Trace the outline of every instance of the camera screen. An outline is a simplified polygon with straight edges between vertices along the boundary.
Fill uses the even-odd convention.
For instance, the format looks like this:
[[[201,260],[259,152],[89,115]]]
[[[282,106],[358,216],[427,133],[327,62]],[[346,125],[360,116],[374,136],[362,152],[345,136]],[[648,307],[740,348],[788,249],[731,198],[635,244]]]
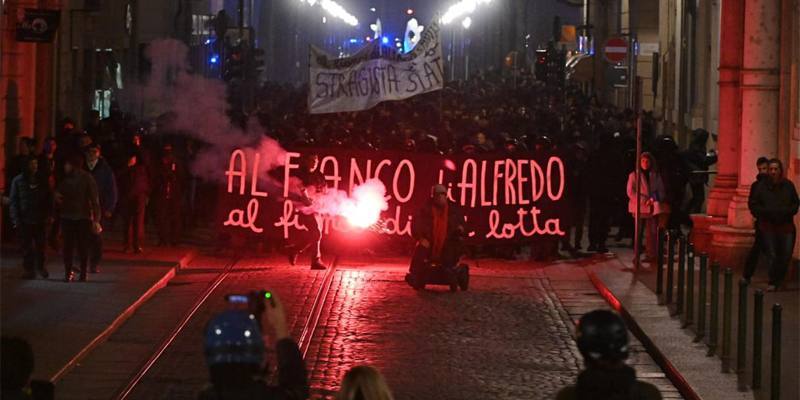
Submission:
[[[244,295],[228,295],[227,298],[228,302],[232,303],[241,304],[247,304],[249,300],[248,301],[248,296]]]

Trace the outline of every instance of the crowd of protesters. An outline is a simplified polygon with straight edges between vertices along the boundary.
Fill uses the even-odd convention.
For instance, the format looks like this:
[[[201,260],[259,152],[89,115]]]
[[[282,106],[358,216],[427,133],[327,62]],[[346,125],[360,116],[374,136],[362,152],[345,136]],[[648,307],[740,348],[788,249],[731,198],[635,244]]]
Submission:
[[[629,192],[626,183],[635,165],[635,112],[600,102],[596,97],[586,96],[580,89],[548,86],[528,75],[513,77],[489,72],[478,74],[470,80],[449,83],[442,91],[422,95],[399,102],[387,102],[367,111],[351,113],[309,115],[306,109],[306,90],[285,86],[265,84],[255,115],[267,131],[285,146],[298,147],[302,146],[407,151],[447,154],[501,153],[515,155],[531,152],[551,152],[561,155],[568,167],[567,195],[569,212],[565,212],[568,235],[561,241],[561,249],[573,255],[584,248],[593,252],[608,252],[610,228],[617,225],[616,238],[619,242],[633,237],[633,219],[626,206]],[[692,225],[688,214],[701,212],[704,203],[709,167],[716,162],[716,155],[706,148],[711,135],[701,128],[692,132],[690,145],[682,152],[671,135],[656,135],[655,122],[651,114],[645,113],[643,124],[643,140],[653,167],[660,171],[661,189],[659,226],[674,228]],[[557,243],[546,243],[531,249],[534,258],[547,259],[557,256]],[[584,226],[588,221],[588,243],[584,243]],[[495,246],[492,251],[505,251]]]
[[[78,271],[81,282],[88,280],[88,273],[98,273],[104,250],[103,240],[116,225],[119,229],[124,252],[143,253],[146,221],[150,215],[157,229],[158,246],[173,246],[179,242],[182,228],[190,217],[191,202],[183,188],[191,188],[192,178],[187,172],[187,161],[173,151],[172,144],[158,135],[148,135],[118,111],[102,121],[95,110],[85,129],[78,129],[72,119],[62,120],[60,131],[44,140],[40,148],[32,138],[21,138],[18,155],[8,163],[6,170],[9,189],[5,195],[10,220],[23,255],[24,278],[33,279],[38,274],[46,279],[49,275],[45,265],[46,244],[63,255],[66,282],[72,281]],[[150,143],[143,144],[145,136]],[[77,268],[72,268],[77,258]]]
[[[247,116],[231,113],[232,121],[257,119],[265,132],[287,148],[319,147],[409,151],[445,154],[461,154],[551,152],[560,155],[567,166],[566,203],[562,227],[568,234],[560,241],[544,240],[536,246],[492,246],[488,249],[494,256],[525,257],[546,260],[560,256],[559,249],[573,256],[585,251],[604,253],[609,251],[610,237],[627,245],[633,236],[634,189],[630,183],[635,179],[636,113],[604,103],[575,87],[548,86],[529,75],[508,76],[497,72],[479,72],[471,80],[450,82],[442,90],[399,101],[386,102],[362,112],[310,115],[307,109],[307,88],[268,83],[260,89],[255,110]],[[95,111],[84,129],[78,129],[70,119],[63,120],[60,131],[39,147],[30,139],[22,140],[18,156],[7,168],[9,181],[27,170],[27,160],[38,158],[37,181],[45,182],[55,195],[55,203],[59,203],[59,185],[64,184],[66,164],[90,172],[98,197],[99,211],[82,210],[80,224],[57,208],[40,214],[33,233],[19,231],[31,248],[40,249],[39,225],[43,224],[52,247],[57,245],[60,230],[78,229],[76,250],[90,271],[97,270],[102,248],[102,234],[91,233],[121,226],[124,249],[141,253],[148,216],[155,222],[159,245],[173,245],[180,240],[181,228],[198,220],[198,198],[214,198],[198,195],[202,181],[190,173],[192,160],[202,143],[186,137],[166,134],[159,121],[144,123],[113,107],[110,116],[102,121]],[[702,128],[692,131],[688,147],[682,150],[670,135],[658,135],[652,114],[645,113],[642,124],[644,147],[641,191],[648,258],[652,259],[656,229],[692,226],[689,214],[702,212],[710,168],[716,161],[716,155],[706,149],[712,136]],[[42,263],[33,255],[31,265]],[[30,267],[28,275],[38,267]]]

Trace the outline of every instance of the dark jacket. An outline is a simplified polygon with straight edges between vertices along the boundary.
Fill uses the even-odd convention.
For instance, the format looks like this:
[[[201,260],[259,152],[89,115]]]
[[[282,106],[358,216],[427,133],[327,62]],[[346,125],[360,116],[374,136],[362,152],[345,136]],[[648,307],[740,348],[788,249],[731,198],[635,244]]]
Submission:
[[[119,174],[120,192],[121,201],[123,201],[139,197],[148,196],[151,189],[150,177],[146,167],[138,163],[132,167],[127,167]]]
[[[270,386],[262,380],[255,380],[247,379],[227,387],[210,386],[202,391],[198,396],[198,400],[226,400],[253,399],[276,400],[301,400],[309,397],[309,390],[304,363],[299,349],[296,343],[290,339],[284,339],[276,342],[276,349],[278,380],[278,386]]]
[[[444,263],[456,262],[463,252],[461,242],[461,238],[463,231],[464,219],[460,208],[455,202],[448,202],[448,218],[447,235],[442,250],[441,258]],[[427,239],[432,245],[433,241],[433,203],[431,199],[417,213],[414,217],[412,225],[412,235],[416,240]]]
[[[556,397],[557,400],[658,400],[662,399],[660,392],[654,385],[637,380],[635,372],[631,367],[625,366],[618,370],[609,370],[589,368],[579,374],[576,385],[566,387],[560,390]]]
[[[88,163],[85,166],[87,170],[94,178],[97,186],[101,209],[105,213],[113,213],[118,201],[118,195],[116,179],[111,168],[104,158],[100,157],[97,162],[94,169],[90,169]]]
[[[715,155],[709,155],[705,148],[706,147],[692,147],[685,151],[682,155],[690,171],[689,180],[690,183],[707,183],[709,179],[708,174],[696,173],[692,173],[695,171],[708,171],[710,166],[715,164],[719,158]]]
[[[26,173],[15,176],[11,184],[10,195],[10,218],[15,226],[22,224],[39,224],[44,223],[51,214],[52,210],[52,193],[47,183],[35,177],[28,177]]]
[[[174,201],[178,201],[182,198],[183,180],[183,169],[179,162],[173,157],[161,159],[153,177],[153,188],[155,188],[154,194],[155,200],[159,202]]]
[[[62,177],[63,173],[63,166],[55,156],[52,158],[48,158],[44,153],[38,157],[38,172],[39,177],[50,185],[51,189],[55,189],[56,185]]]
[[[62,200],[60,204],[60,215],[62,219],[76,220],[87,219],[99,221],[101,214],[97,186],[93,177],[86,171],[80,169],[76,169],[70,174],[66,174],[58,186],[57,193],[62,196]]]
[[[769,179],[767,174],[763,174],[759,173],[756,177],[756,181],[753,182],[750,187],[748,203],[753,194],[757,189],[758,191],[758,186],[763,183],[764,183],[765,180]],[[756,224],[758,223],[758,218],[753,214]],[[748,208],[750,205],[748,204]],[[752,215],[752,211],[751,209],[751,213]]]
[[[783,179],[775,184],[768,178],[758,182],[752,186],[748,201],[748,206],[755,219],[762,223],[766,223],[772,225],[793,225],[793,216],[797,214],[800,201],[793,183],[787,179]]]
[[[587,194],[592,198],[597,199],[611,200],[616,196],[618,191],[624,192],[627,175],[622,160],[622,153],[609,142],[603,142],[599,148],[589,157],[584,177]]]

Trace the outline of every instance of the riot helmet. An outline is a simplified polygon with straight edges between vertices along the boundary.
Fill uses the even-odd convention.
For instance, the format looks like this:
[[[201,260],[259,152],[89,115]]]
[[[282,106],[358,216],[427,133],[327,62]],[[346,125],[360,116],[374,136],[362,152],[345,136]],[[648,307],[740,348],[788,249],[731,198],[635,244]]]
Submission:
[[[577,327],[577,342],[579,350],[587,361],[603,361],[612,362],[621,361],[627,358],[629,350],[627,328],[619,315],[611,311],[605,310],[595,310],[582,316]]]

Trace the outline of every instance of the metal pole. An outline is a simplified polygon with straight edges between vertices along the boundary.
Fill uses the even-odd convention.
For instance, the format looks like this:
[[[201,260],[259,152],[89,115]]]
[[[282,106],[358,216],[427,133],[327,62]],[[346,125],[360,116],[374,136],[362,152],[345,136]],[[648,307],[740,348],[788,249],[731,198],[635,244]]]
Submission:
[[[641,198],[640,189],[641,191],[641,176],[642,172],[641,167],[642,140],[641,123],[641,114],[638,110],[634,110],[637,112],[636,129],[636,164],[635,169],[636,173],[635,180],[636,203],[635,214],[634,257],[634,267],[636,271],[638,271],[641,263],[641,231],[642,229],[640,208]]]
[[[455,81],[455,30],[456,30],[455,26],[451,26],[451,32],[450,55],[450,75],[451,81]]]
[[[635,178],[635,191],[636,195],[635,202],[635,209],[634,218],[635,222],[634,231],[634,267],[637,272],[639,268],[641,253],[641,217],[640,213],[641,193],[640,194],[641,186],[641,154],[642,150],[641,135],[641,118],[637,115],[636,145]],[[627,84],[631,85],[630,80]]]
[[[685,291],[685,277],[686,255],[686,242],[687,238],[685,236],[681,235],[679,239],[678,272],[677,294],[676,313],[680,315],[683,311]]]
[[[739,281],[739,296],[738,309],[737,326],[738,330],[737,335],[737,362],[736,371],[738,375],[739,390],[744,391],[747,389],[743,377],[745,371],[746,357],[746,345],[747,323],[747,301],[748,283],[744,278]]]
[[[633,108],[633,97],[634,87],[633,83],[635,80],[633,73],[633,39],[632,35],[628,35],[628,40],[627,65],[627,72],[626,103],[627,107]]]
[[[657,265],[656,288],[656,293],[658,296],[660,302],[662,301],[663,287],[664,258],[665,230],[659,227],[657,237],[657,247],[656,251],[657,257]]]
[[[239,36],[239,40],[243,42],[244,32],[244,5],[243,0],[239,0],[238,5],[238,13],[239,21],[238,19]]]
[[[781,364],[781,340],[782,318],[782,306],[777,303],[772,306],[773,317],[772,318],[772,344],[771,348],[772,352],[771,357],[771,366],[770,375],[771,379],[770,400],[780,400]]]
[[[684,328],[692,324],[694,319],[694,284],[695,280],[694,273],[694,248],[692,243],[688,243],[687,248],[687,279],[686,302],[686,311],[684,315],[684,322],[683,326]]]
[[[698,301],[698,314],[695,342],[699,342],[705,337],[707,294],[706,290],[707,288],[707,271],[708,255],[705,253],[701,253],[700,258],[699,284]]]
[[[754,299],[753,339],[752,381],[752,390],[760,389],[761,385],[762,367],[762,355],[763,320],[764,293],[761,289],[755,290]]]
[[[723,314],[722,356],[721,354],[722,365],[722,373],[730,373],[732,339],[731,341],[732,319],[732,280],[733,272],[730,268],[726,268],[724,272]]]
[[[465,81],[468,80],[469,76],[469,55],[470,43],[468,39],[469,38],[464,37],[462,40],[464,41],[463,49],[464,53],[464,71],[465,69],[464,77]],[[465,29],[463,35],[466,36],[467,32]]]
[[[719,322],[718,310],[719,304],[719,273],[720,267],[719,263],[715,261],[712,265],[711,272],[712,283],[711,284],[711,300],[709,328],[709,341],[708,345],[709,347],[707,355],[712,356],[715,354],[717,346]]]
[[[673,279],[674,271],[675,243],[677,239],[677,231],[670,229],[668,239],[667,272],[666,303],[671,305],[673,297],[674,277]]]

